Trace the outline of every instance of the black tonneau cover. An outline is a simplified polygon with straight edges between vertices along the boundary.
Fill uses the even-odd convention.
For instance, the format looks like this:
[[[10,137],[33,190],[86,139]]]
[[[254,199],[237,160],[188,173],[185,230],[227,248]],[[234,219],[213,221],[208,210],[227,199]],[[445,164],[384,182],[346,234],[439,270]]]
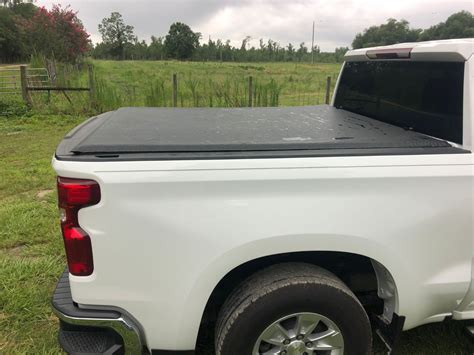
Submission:
[[[56,153],[57,158],[63,160],[113,160],[212,159],[266,157],[309,156],[422,154],[460,153],[464,151],[453,147],[447,142],[327,105],[314,106],[275,108],[192,108],[124,108],[98,116],[89,120],[69,133],[61,143]]]

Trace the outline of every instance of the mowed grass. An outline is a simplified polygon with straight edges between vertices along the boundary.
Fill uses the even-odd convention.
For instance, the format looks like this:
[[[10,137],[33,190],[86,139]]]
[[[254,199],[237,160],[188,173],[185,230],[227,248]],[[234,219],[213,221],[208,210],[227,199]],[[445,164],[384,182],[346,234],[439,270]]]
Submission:
[[[34,116],[22,118],[0,118],[0,354],[47,354],[60,352],[57,342],[57,331],[58,321],[51,311],[49,303],[56,280],[65,266],[65,262],[62,241],[58,227],[58,216],[56,204],[55,176],[50,166],[50,161],[56,145],[66,132],[79,123],[82,119],[63,116]]]

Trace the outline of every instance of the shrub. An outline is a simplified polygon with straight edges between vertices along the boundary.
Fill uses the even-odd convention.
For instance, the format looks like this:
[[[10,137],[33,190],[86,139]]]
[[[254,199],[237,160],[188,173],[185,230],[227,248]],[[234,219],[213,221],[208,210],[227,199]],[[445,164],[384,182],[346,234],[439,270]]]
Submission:
[[[32,18],[24,19],[18,19],[18,23],[24,42],[27,43],[32,53],[39,54],[65,62],[76,62],[89,48],[90,43],[89,36],[85,30],[82,23],[78,18],[76,13],[69,7],[63,8],[59,5],[54,5],[50,11],[43,7],[38,9]]]
[[[1,100],[0,103],[0,117],[7,117],[22,116],[28,113],[29,109],[24,103],[20,101],[10,100]]]

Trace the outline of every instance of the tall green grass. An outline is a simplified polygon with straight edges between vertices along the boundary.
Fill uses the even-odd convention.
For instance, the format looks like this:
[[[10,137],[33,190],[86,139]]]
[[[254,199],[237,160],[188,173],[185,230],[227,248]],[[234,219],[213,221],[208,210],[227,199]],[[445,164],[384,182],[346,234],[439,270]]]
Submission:
[[[248,106],[249,98],[249,86],[247,78],[229,77],[222,80],[194,78],[191,74],[179,81],[177,106],[184,107],[243,107]],[[96,78],[96,99],[102,109],[110,109],[118,107],[125,103],[130,106],[169,107],[173,106],[173,100],[172,95],[173,91],[171,81],[159,76],[142,88],[144,92],[143,98],[137,95],[137,90],[129,89],[123,97],[114,86],[107,83],[102,79]],[[252,85],[253,89],[252,101],[255,106],[278,106],[281,92],[284,86],[271,78],[267,80],[261,80]]]
[[[341,65],[335,64],[265,63],[256,64],[230,63],[198,63],[166,61],[91,61],[74,65],[52,62],[40,57],[33,57],[30,66],[34,68],[49,68],[51,85],[67,87],[88,87],[89,83],[88,65],[93,65],[93,96],[86,92],[32,92],[31,96],[34,108],[38,112],[50,114],[64,113],[84,115],[112,110],[125,106],[173,107],[172,75],[177,74],[178,82],[177,107],[246,107],[249,102],[249,77],[253,77],[252,100],[253,106],[263,107],[268,106],[290,106],[324,104],[326,76],[332,76],[332,90]]]
[[[252,101],[254,107],[312,105],[324,103],[326,77],[331,75],[333,88],[340,68],[340,64],[318,64],[314,65],[294,63],[266,63],[262,64],[222,63],[197,63],[165,61],[156,62],[138,61],[93,61],[96,75],[96,100],[102,111],[124,106],[136,106],[169,107],[173,106],[172,75],[177,74],[178,82],[177,107],[248,107],[249,99],[248,77],[253,76]]]

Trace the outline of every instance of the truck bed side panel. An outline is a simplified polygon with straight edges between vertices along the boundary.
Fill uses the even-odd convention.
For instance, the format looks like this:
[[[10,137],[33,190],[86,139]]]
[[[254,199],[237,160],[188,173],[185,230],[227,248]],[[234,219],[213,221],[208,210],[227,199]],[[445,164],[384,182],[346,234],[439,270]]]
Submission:
[[[406,329],[431,321],[438,315],[451,312],[466,293],[471,279],[471,246],[473,231],[473,175],[471,154],[448,156],[419,156],[241,160],[161,162],[82,163],[54,161],[59,174],[96,179],[101,185],[103,199],[100,204],[80,211],[80,224],[91,236],[94,254],[95,270],[93,276],[82,278],[70,277],[74,300],[80,304],[111,305],[127,309],[143,326],[149,336],[149,348],[190,350],[194,348],[202,313],[212,289],[226,273],[244,262],[263,256],[293,251],[326,250],[344,251],[368,256],[380,262],[393,274],[398,290],[398,314],[407,316]],[[81,175],[77,176],[77,164],[81,164]]]

